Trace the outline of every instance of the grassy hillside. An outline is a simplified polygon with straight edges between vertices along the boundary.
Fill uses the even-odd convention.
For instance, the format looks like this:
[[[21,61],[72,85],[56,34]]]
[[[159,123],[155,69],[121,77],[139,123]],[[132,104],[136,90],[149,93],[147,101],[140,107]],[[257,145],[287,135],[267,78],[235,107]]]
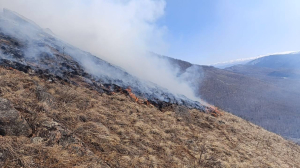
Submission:
[[[300,150],[299,146],[242,119],[225,112],[223,116],[217,118],[205,113],[195,110],[191,110],[184,107],[173,106],[161,111],[152,105],[140,104],[134,101],[127,94],[117,93],[111,95],[101,94],[84,86],[84,83],[80,84],[80,78],[76,79],[79,85],[75,86],[62,81],[54,83],[19,71],[0,68],[0,97],[8,99],[27,121],[32,130],[32,134],[28,137],[22,136],[0,136],[0,167],[111,167],[240,167],[271,167],[286,168],[293,167],[300,168]]]

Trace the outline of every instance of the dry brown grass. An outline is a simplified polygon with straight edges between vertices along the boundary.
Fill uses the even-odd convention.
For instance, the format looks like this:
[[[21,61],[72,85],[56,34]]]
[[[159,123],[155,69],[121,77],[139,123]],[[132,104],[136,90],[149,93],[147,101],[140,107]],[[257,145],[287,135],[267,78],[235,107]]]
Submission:
[[[42,79],[22,73],[14,73],[10,70],[0,69],[0,96],[10,100],[26,119],[35,132],[32,137],[0,137],[0,153],[6,154],[0,158],[0,165],[2,160],[6,167],[134,167],[259,167],[275,167],[286,168],[293,167],[300,168],[300,147],[280,137],[244,120],[226,112],[221,112],[225,114],[217,118],[201,112],[178,107],[173,111],[160,112],[156,107],[139,104],[124,94],[116,93],[112,95],[100,94],[84,87],[55,83],[49,83]],[[43,137],[43,141],[39,143],[33,143],[33,137]]]

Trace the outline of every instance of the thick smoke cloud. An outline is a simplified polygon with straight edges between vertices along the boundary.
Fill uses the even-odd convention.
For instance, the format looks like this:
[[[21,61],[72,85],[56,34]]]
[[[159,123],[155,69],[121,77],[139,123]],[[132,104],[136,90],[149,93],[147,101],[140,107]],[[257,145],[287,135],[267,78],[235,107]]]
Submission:
[[[167,28],[163,26],[158,25],[157,22],[165,13],[166,2],[163,0],[72,0],[11,0],[0,0],[0,8],[7,8],[17,12],[35,22],[43,28],[50,28],[56,36],[79,48],[87,51],[107,61],[124,69],[128,72],[138,77],[155,83],[163,87],[168,88],[171,92],[185,95],[190,98],[195,99],[192,89],[184,82],[180,81],[176,76],[176,72],[170,68],[169,63],[161,59],[149,56],[150,51],[158,53],[165,53],[169,46],[163,37],[167,34]]]

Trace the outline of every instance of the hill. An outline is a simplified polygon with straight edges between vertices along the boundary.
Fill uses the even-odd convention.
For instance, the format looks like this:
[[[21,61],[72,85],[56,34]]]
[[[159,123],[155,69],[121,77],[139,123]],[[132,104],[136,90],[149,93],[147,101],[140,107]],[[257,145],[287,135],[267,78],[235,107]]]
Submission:
[[[298,128],[300,117],[299,108],[300,94],[299,71],[295,67],[293,61],[284,61],[280,64],[281,60],[285,59],[286,54],[280,56],[276,55],[273,60],[273,56],[259,58],[245,65],[238,65],[224,69],[220,69],[210,66],[195,65],[184,61],[162,56],[157,57],[169,61],[170,65],[174,70],[179,69],[177,74],[178,78],[189,82],[194,89],[196,95],[209,103],[214,105],[224,110],[241,117],[261,126],[266,129],[298,142],[300,138],[300,132]],[[298,54],[292,54],[288,60],[294,60],[299,59]],[[270,62],[277,62],[274,68],[268,67],[272,64],[262,62]],[[287,62],[291,62],[289,66]],[[251,65],[256,62],[256,65]],[[263,66],[264,63],[268,66]]]
[[[248,65],[254,65],[258,67],[263,67],[267,68],[280,69],[282,68],[287,69],[299,69],[300,67],[299,65],[300,61],[300,53],[296,52],[288,54],[279,54],[271,55],[256,59],[249,62]]]
[[[259,91],[265,98],[268,102],[261,103],[264,104],[273,102],[272,108],[271,106],[272,112],[268,115],[276,116],[268,122],[278,124],[267,128],[270,130],[283,135],[289,138],[293,138],[295,140],[300,138],[299,130],[294,127],[298,125],[299,115],[300,115],[298,111],[299,107],[297,102],[299,102],[300,91],[300,74],[299,67],[298,63],[300,59],[299,53],[293,53],[291,54],[285,54],[273,55],[257,59],[252,61],[245,65],[239,65],[228,68],[226,70],[242,75],[259,80],[269,86],[263,90]],[[264,90],[269,90],[270,95],[265,94]],[[276,127],[281,127],[284,126],[284,128],[278,130]],[[262,97],[259,101],[265,101]],[[270,110],[264,109],[268,112]]]
[[[8,122],[7,126],[12,133],[2,131],[0,138],[0,167],[7,167],[200,167],[299,167],[300,147],[273,133],[268,132],[260,127],[226,112],[222,116],[217,118],[197,110],[174,105],[170,108],[160,110],[152,105],[140,104],[132,100],[130,96],[123,93],[107,94],[101,94],[95,90],[91,90],[84,85],[75,85],[62,82],[49,82],[47,79],[24,73],[17,70],[0,68],[1,104],[9,100],[12,109],[26,120],[22,131],[28,134],[20,135]]]

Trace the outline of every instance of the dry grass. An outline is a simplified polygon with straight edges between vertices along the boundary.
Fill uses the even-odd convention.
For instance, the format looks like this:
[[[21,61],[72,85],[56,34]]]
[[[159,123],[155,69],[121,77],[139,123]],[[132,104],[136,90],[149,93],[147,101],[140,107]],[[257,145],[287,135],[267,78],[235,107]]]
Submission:
[[[242,119],[225,112],[218,118],[195,110],[183,109],[179,107],[173,111],[161,112],[154,107],[136,103],[130,97],[117,93],[112,95],[100,94],[84,87],[55,83],[49,83],[44,80],[21,73],[14,73],[10,70],[0,69],[0,96],[10,100],[26,119],[34,131],[33,137],[0,137],[0,153],[4,154],[0,158],[0,167],[3,162],[4,167],[131,167],[243,167],[275,167],[286,168],[293,167],[300,168],[300,147],[280,137]],[[31,140],[35,137],[40,137],[44,140],[36,144]]]

